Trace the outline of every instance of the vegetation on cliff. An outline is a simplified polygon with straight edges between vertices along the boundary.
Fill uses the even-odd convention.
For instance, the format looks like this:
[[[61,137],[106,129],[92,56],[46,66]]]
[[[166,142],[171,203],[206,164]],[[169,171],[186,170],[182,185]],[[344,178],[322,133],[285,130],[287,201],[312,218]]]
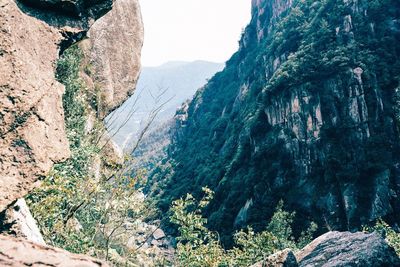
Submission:
[[[257,233],[250,227],[235,233],[234,238],[235,246],[227,251],[223,246],[220,241],[218,233],[212,231],[207,228],[207,219],[202,216],[202,212],[213,198],[213,192],[207,188],[203,188],[204,195],[202,199],[198,201],[193,196],[189,194],[184,198],[174,201],[171,210],[171,221],[178,226],[179,234],[177,238],[178,241],[176,253],[176,261],[179,266],[195,267],[206,266],[249,266],[257,262],[265,259],[272,254],[280,250],[288,248],[295,250],[300,249],[307,244],[312,241],[312,236],[316,229],[316,225],[312,223],[307,231],[302,232],[301,236],[297,241],[292,235],[292,230],[291,226],[295,217],[295,213],[290,213],[283,210],[283,203],[280,202],[267,226],[265,231]]]
[[[400,68],[397,26],[386,18],[399,18],[400,5],[394,0],[349,2],[299,0],[277,17],[267,4],[256,14],[244,33],[240,51],[230,59],[224,71],[212,78],[204,89],[199,90],[188,107],[178,111],[175,133],[167,149],[168,156],[157,165],[154,161],[147,164],[153,168],[148,185],[151,200],[156,199],[168,227],[177,234],[176,261],[162,265],[174,264],[178,266],[248,266],[282,249],[298,250],[311,241],[315,234],[330,229],[356,229],[386,214],[391,222],[398,222],[398,214],[390,214],[392,198],[397,194],[395,168],[398,161],[399,138],[394,122],[394,96],[398,87]],[[73,252],[89,254],[121,265],[134,263],[142,245],[127,247],[128,240],[137,234],[135,224],[153,211],[141,199],[139,187],[145,174],[140,170],[130,171],[133,159],[127,157],[124,164],[111,164],[100,158],[108,141],[102,140],[104,129],[98,118],[91,118],[98,106],[98,96],[89,94],[81,75],[82,71],[90,72],[90,66],[84,64],[82,50],[76,45],[65,51],[57,66],[57,79],[67,87],[63,99],[66,128],[72,155],[66,162],[56,165],[43,182],[43,186],[31,193],[28,200],[47,242]],[[375,227],[366,229],[380,232],[399,254],[399,233],[380,220]]]
[[[89,95],[84,82],[80,75],[81,71],[90,67],[83,65],[83,55],[78,45],[75,45],[65,51],[57,66],[57,79],[67,87],[63,99],[66,130],[70,144],[71,156],[67,161],[55,165],[52,171],[43,181],[41,186],[29,195],[28,200],[33,214],[36,219],[47,242],[53,246],[60,247],[75,253],[83,253],[111,261],[128,261],[136,258],[137,251],[126,246],[127,240],[135,234],[135,227],[127,227],[127,225],[144,216],[151,211],[140,198],[140,193],[136,186],[143,174],[138,171],[136,177],[129,177],[124,175],[122,166],[96,166],[96,158],[99,158],[108,141],[99,141],[105,133],[101,122],[96,120],[92,129],[88,132],[87,125],[96,97]]]
[[[393,183],[398,177],[396,166],[399,162],[399,135],[394,123],[393,101],[396,89],[399,85],[400,61],[398,17],[400,8],[398,1],[337,1],[331,0],[315,1],[294,1],[291,6],[286,2],[260,1],[261,7],[255,8],[252,21],[245,31],[241,41],[241,48],[227,63],[224,71],[214,76],[204,88],[197,92],[190,104],[184,120],[175,130],[167,159],[153,169],[148,183],[158,185],[150,194],[156,198],[162,211],[166,211],[172,202],[190,192],[195,198],[200,196],[202,187],[209,186],[216,194],[204,213],[212,230],[218,231],[224,244],[233,245],[232,233],[250,224],[256,231],[265,230],[263,223],[271,218],[279,199],[285,199],[285,208],[298,214],[294,224],[294,235],[298,236],[311,221],[317,221],[320,233],[329,229],[354,230],[384,215],[389,222],[398,222],[398,205],[392,204],[399,190]],[[238,214],[250,203],[245,220],[239,220]],[[279,10],[275,5],[287,6],[286,10]],[[375,198],[384,204],[375,207]]]

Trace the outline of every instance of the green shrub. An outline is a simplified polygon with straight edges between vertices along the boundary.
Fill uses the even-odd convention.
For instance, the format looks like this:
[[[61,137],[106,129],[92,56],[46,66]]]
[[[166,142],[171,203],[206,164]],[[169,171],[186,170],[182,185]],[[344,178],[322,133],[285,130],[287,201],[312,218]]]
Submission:
[[[312,223],[309,229],[303,233],[297,244],[292,234],[292,230],[291,225],[295,216],[294,212],[291,213],[283,210],[283,201],[279,202],[274,214],[266,228],[266,230],[256,234],[251,227],[237,232],[234,236],[235,245],[232,249],[226,250],[221,244],[218,233],[211,231],[206,227],[207,221],[202,215],[203,210],[213,198],[213,192],[209,189],[205,187],[203,190],[204,194],[203,198],[198,202],[190,193],[184,198],[174,201],[171,207],[171,221],[178,226],[179,235],[177,239],[176,260],[178,266],[190,266],[194,267],[201,266],[248,266],[264,259],[270,255],[278,251],[286,248],[290,248],[294,250],[300,249],[304,245],[311,242],[313,233],[316,231],[316,224]]]

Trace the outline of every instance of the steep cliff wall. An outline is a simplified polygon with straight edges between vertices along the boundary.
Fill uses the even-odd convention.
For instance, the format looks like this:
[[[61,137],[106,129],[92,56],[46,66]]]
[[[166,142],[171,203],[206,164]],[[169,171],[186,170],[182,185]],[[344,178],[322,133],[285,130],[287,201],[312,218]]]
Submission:
[[[253,1],[251,22],[242,36],[239,50],[227,63],[226,69],[214,77],[192,100],[185,115],[179,115],[173,143],[169,148],[169,162],[153,172],[151,179],[168,181],[155,194],[161,194],[159,205],[166,210],[171,200],[190,192],[200,195],[200,187],[207,185],[217,192],[208,212],[209,224],[227,237],[235,229],[247,224],[261,230],[280,198],[284,200],[288,209],[297,211],[297,230],[303,228],[312,220],[317,222],[321,229],[355,229],[379,217],[385,217],[392,222],[400,222],[399,213],[399,133],[396,127],[393,105],[394,94],[399,85],[400,50],[397,44],[400,39],[399,30],[400,7],[397,1],[330,0],[326,1]]]
[[[62,36],[58,30],[36,19],[25,14],[19,9],[14,1],[2,0],[0,14],[0,26],[2,30],[0,35],[1,51],[1,63],[0,80],[1,84],[0,99],[1,103],[0,107],[1,133],[0,156],[1,160],[0,171],[0,211],[33,188],[33,183],[50,169],[53,163],[66,159],[69,154],[68,143],[65,136],[62,103],[63,86],[55,80],[55,62],[58,57],[58,44],[62,41]]]
[[[120,104],[133,92],[140,69],[140,53],[143,40],[143,28],[138,0],[119,0],[79,1],[24,1],[0,0],[0,165],[0,212],[3,220],[0,224],[0,231],[18,235],[33,241],[22,229],[30,226],[31,221],[22,221],[31,218],[27,207],[22,213],[18,205],[11,205],[39,185],[38,180],[46,175],[54,164],[66,160],[70,155],[69,143],[66,134],[63,104],[64,86],[56,80],[56,62],[63,51],[73,44],[84,39],[81,46],[87,48],[85,61],[97,64],[94,72],[85,74],[92,87],[88,86],[88,90],[96,91],[96,103],[105,108],[91,107],[88,101],[86,110],[99,120]],[[23,264],[26,259],[22,255],[30,255],[37,250],[37,262],[47,262],[50,266],[70,263],[50,260],[59,257],[69,258],[71,266],[78,266],[92,262],[94,266],[103,266],[101,262],[45,247],[33,245],[8,237],[1,236],[1,252],[6,251],[10,257],[0,259],[1,262],[13,262]],[[110,84],[117,83],[121,86],[104,87],[104,84],[94,85],[94,75],[104,80],[110,80]],[[101,93],[111,91],[115,97],[111,100],[101,97]],[[115,74],[126,74],[123,79],[116,81]],[[124,64],[116,63],[122,59]],[[22,253],[22,247],[28,249]],[[86,35],[95,37],[87,39]],[[91,134],[89,126],[87,134]],[[8,206],[11,210],[5,211]],[[32,258],[32,264],[36,264]]]

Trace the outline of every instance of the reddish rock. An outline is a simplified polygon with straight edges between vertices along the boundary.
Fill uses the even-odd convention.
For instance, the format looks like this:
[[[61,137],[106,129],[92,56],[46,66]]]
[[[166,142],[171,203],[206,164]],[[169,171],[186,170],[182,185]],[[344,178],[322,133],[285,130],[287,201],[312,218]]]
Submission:
[[[35,267],[44,266],[75,267],[98,267],[100,266],[105,267],[109,265],[99,260],[86,256],[73,254],[63,250],[33,243],[28,241],[7,236],[0,236],[0,266],[30,266]]]

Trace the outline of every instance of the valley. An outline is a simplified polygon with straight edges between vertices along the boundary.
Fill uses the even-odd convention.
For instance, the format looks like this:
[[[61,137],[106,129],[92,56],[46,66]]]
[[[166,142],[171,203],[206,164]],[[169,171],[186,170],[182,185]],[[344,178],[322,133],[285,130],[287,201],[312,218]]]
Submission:
[[[226,43],[238,32],[234,17],[244,8],[237,2],[217,2],[212,8],[207,1],[188,4],[172,0],[166,5],[154,0],[101,0],[91,1],[31,0],[0,0],[0,266],[138,266],[219,267],[400,266],[400,3],[396,0],[248,0],[250,20],[241,31],[237,49],[225,63],[217,63],[232,46]],[[171,19],[150,8],[161,6]],[[167,62],[150,67],[140,62]],[[205,52],[214,55],[214,59],[204,59]],[[181,40],[176,38],[176,29],[181,30]],[[210,33],[202,36],[201,26]],[[192,45],[185,50],[180,42]]]

